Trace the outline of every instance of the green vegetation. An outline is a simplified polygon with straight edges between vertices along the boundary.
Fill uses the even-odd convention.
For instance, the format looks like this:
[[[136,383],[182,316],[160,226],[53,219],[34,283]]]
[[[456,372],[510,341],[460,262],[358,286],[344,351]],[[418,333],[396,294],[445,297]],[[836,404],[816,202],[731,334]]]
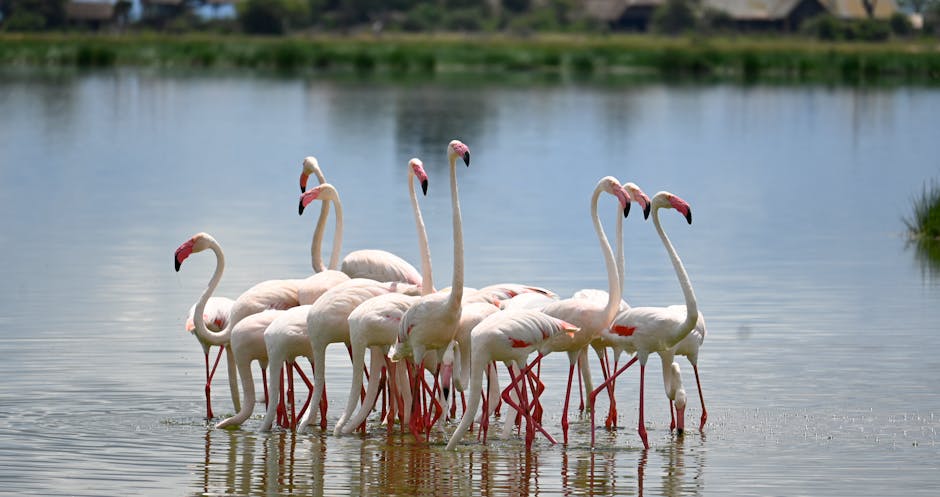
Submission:
[[[910,238],[930,240],[935,242],[940,241],[940,184],[934,181],[925,184],[920,195],[914,198],[912,202],[913,211],[911,215],[904,219]]]
[[[817,81],[856,84],[879,84],[892,82],[934,84],[940,81],[940,50],[931,44],[914,42],[873,44],[843,42],[823,43],[791,38],[742,38],[660,37],[645,35],[611,35],[605,36],[549,35],[523,37],[452,35],[394,35],[257,37],[209,35],[155,35],[98,36],[85,34],[0,34],[0,65],[67,67],[96,67],[116,65],[187,68],[204,67],[307,72],[342,72],[426,77],[441,74],[500,74],[522,72],[568,77],[611,79],[679,79],[736,81],[807,82]]]

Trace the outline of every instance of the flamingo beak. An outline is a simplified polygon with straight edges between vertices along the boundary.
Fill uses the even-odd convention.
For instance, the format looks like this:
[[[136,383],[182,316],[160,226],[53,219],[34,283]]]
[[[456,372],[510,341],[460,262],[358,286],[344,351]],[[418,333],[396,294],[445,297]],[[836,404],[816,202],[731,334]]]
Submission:
[[[175,252],[174,257],[174,267],[176,272],[179,272],[182,262],[193,252],[193,240],[189,240],[183,243]]]
[[[445,364],[441,366],[440,375],[440,379],[442,386],[442,391],[445,402],[449,399],[450,387],[452,382],[453,374],[453,364]]]
[[[685,407],[681,407],[676,406],[676,432],[678,436],[682,436],[684,431],[684,417]]]
[[[426,196],[428,187],[428,181],[429,180],[425,179],[421,181],[421,186],[423,194]]]
[[[309,173],[303,172],[300,177],[300,189],[303,194],[306,190],[307,182],[309,177]]]
[[[299,205],[298,209],[299,215],[302,215],[304,211],[305,207],[305,206],[302,199],[299,201]]]
[[[692,217],[691,208],[688,208],[684,214],[685,217],[689,225],[693,224],[692,223]]]
[[[467,167],[469,167],[470,163],[470,153],[468,149],[463,155],[463,159]]]
[[[628,217],[628,215],[630,211],[630,202],[627,202],[624,207],[623,210],[623,212],[624,218]]]
[[[651,205],[649,201],[648,200],[645,204],[644,209],[644,220],[648,219],[651,209]]]

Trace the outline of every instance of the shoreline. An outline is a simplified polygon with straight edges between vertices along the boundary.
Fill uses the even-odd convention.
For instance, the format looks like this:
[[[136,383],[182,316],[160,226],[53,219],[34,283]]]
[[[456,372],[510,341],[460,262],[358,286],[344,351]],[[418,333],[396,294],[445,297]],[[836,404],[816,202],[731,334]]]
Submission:
[[[0,67],[23,66],[93,68],[120,66],[171,68],[247,69],[283,73],[351,73],[410,77],[434,75],[524,73],[588,80],[624,79],[753,82],[872,84],[896,83],[933,85],[940,82],[940,45],[933,40],[895,41],[880,43],[842,42],[836,43],[789,37],[659,37],[647,35],[542,35],[532,36],[429,34],[327,35],[276,37],[200,34],[173,35],[148,33],[96,34],[0,34]]]

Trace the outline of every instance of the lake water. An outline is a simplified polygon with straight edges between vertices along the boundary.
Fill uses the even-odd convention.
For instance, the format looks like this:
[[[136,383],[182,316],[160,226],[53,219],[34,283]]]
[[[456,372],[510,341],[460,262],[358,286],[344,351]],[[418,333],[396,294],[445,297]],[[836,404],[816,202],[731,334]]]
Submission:
[[[0,285],[0,495],[501,495],[934,495],[940,482],[940,345],[940,279],[905,242],[903,219],[926,181],[940,177],[936,147],[940,90],[919,88],[774,87],[428,82],[387,83],[122,70],[90,73],[0,72],[0,253],[4,267]],[[709,328],[699,361],[710,420],[704,429],[671,436],[657,359],[650,362],[646,395],[650,450],[636,436],[638,373],[630,370],[618,381],[619,431],[600,430],[592,452],[588,419],[575,415],[569,446],[538,440],[529,454],[518,436],[481,446],[469,435],[456,452],[445,452],[440,434],[427,446],[373,425],[367,436],[333,437],[331,433],[257,432],[262,408],[238,431],[216,431],[204,419],[202,350],[183,328],[187,309],[198,297],[215,266],[210,254],[195,254],[177,274],[170,265],[175,248],[197,231],[211,232],[223,246],[228,264],[218,295],[232,297],[260,280],[310,274],[309,244],[315,217],[296,215],[301,158],[314,154],[342,195],[346,221],[343,251],[380,247],[419,261],[404,172],[409,157],[423,158],[432,186],[421,204],[429,232],[437,287],[449,286],[452,258],[446,143],[460,138],[472,149],[472,165],[459,170],[468,286],[511,280],[549,287],[564,297],[584,287],[605,288],[605,271],[589,216],[589,197],[599,177],[610,175],[639,184],[649,195],[668,189],[692,204],[694,225],[665,210],[662,220],[687,268]],[[635,212],[625,221],[628,273],[624,296],[633,306],[682,303],[675,276],[651,225]],[[544,359],[546,428],[557,437],[568,360],[561,354]],[[351,369],[342,345],[328,349],[329,430],[342,411]],[[697,427],[700,406],[689,364],[680,358],[689,395],[688,424]],[[224,381],[216,381],[212,400],[218,416],[233,412]],[[600,210],[611,233],[613,208]]]

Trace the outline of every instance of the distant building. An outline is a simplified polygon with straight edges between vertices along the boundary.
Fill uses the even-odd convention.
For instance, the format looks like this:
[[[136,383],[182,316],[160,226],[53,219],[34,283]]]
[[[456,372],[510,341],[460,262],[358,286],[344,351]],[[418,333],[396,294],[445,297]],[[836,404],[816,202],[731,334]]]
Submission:
[[[780,30],[789,31],[796,30],[804,20],[826,13],[842,19],[858,20],[867,18],[886,19],[898,11],[896,0],[700,0],[703,6],[727,14],[735,28],[742,30]],[[654,11],[666,0],[583,0],[583,5],[586,15],[590,18],[607,23],[611,29],[629,31],[647,31]]]
[[[75,25],[84,25],[96,29],[100,29],[113,24],[116,20],[116,15],[115,4],[108,0],[100,1],[69,1],[66,5],[66,18],[69,23]]]

